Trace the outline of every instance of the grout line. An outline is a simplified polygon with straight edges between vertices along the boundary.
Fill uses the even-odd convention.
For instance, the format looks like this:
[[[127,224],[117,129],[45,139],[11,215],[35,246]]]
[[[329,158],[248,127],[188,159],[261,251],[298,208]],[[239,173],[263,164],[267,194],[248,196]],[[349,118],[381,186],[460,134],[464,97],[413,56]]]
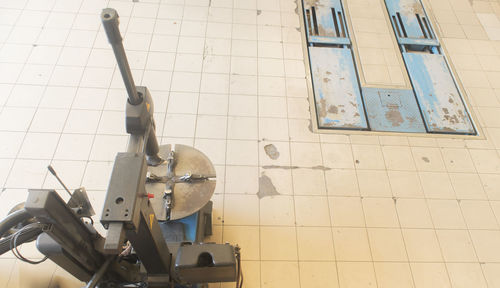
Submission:
[[[304,226],[297,226],[297,217],[296,206],[297,202],[294,184],[295,180],[294,178],[293,171],[290,171],[291,187],[292,192],[291,196],[294,214],[294,220],[295,225],[293,226],[295,231],[297,260],[293,263],[297,263],[297,270],[298,274],[297,277],[299,281],[298,286],[301,287],[303,286],[301,276],[300,262],[302,262],[300,258],[299,243],[299,238],[298,231],[300,227],[306,227]],[[281,52],[283,55],[283,64],[283,75],[285,86],[285,102],[286,116],[288,135],[288,147],[289,153],[290,165],[293,165],[293,156],[292,143],[290,135],[291,128],[290,127],[290,121],[288,107],[288,91],[286,90],[287,78],[286,68],[284,58],[285,53],[284,49],[283,32],[282,28],[280,25],[280,38]],[[330,235],[332,242],[332,248],[334,255],[334,259],[336,256],[335,249],[333,239],[332,229],[330,227]],[[258,52],[259,50],[258,44],[259,42],[258,32],[257,35],[257,62],[259,58]],[[338,282],[338,274],[337,263],[335,262],[336,271],[337,275],[337,284]],[[279,21],[281,25],[282,19],[281,16],[281,9],[280,8],[280,19]],[[329,218],[328,220],[331,226],[331,219],[329,214]],[[319,197],[323,197],[327,200],[329,199],[323,196]],[[258,98],[262,97],[259,94]],[[257,23],[257,30],[259,26]],[[281,8],[281,3],[279,3],[280,7]],[[322,165],[323,163],[323,157],[322,159]],[[261,118],[258,114],[259,119]],[[321,148],[320,151],[321,154]]]
[[[458,204],[462,218],[464,222],[466,228],[467,234],[471,242],[477,261],[481,269],[482,274],[484,283],[488,283],[488,279],[484,270],[484,266],[480,260],[477,251],[471,232],[472,229],[470,229],[465,218],[462,207],[461,202],[462,199],[457,198]],[[478,200],[481,201],[487,201],[488,205],[497,225],[497,229],[500,227],[499,220],[496,215],[489,199],[485,200]],[[466,150],[468,155],[472,163],[475,170],[475,175],[480,175],[477,170],[476,164],[472,160],[472,158],[467,148]],[[486,197],[489,198],[484,191],[484,185],[480,176],[479,180],[481,184],[481,188]],[[440,148],[440,153],[444,160],[443,152],[443,148]],[[441,249],[441,243],[438,237],[438,242]],[[455,188],[452,184],[452,188],[456,194]],[[450,178],[450,182],[453,183],[451,179],[448,172],[448,177]]]
[[[5,189],[8,181],[20,154],[23,145],[26,140],[28,134],[29,128],[32,124],[35,116],[37,112],[39,106],[42,100],[43,96],[38,100],[38,103],[34,110],[34,112],[32,116],[29,124],[26,129],[27,130],[22,131],[24,135],[18,150],[17,149],[16,155],[5,178],[3,185],[2,191]],[[22,73],[27,65],[28,60],[29,56],[28,57],[23,64],[23,66],[19,74],[16,79],[15,83],[12,83],[13,86],[8,97],[6,99],[5,103],[7,104],[9,99],[12,95],[12,92],[17,84],[22,75]],[[39,86],[44,86],[42,94],[46,91],[51,76],[55,69],[55,65],[48,65],[53,67],[52,68],[49,79],[46,84],[42,85],[36,85]],[[43,29],[40,29],[39,34],[38,32],[37,38],[32,45],[33,46],[37,41],[42,33]],[[18,22],[22,14],[22,11],[17,18],[16,23]],[[27,6],[28,2],[25,2],[23,10]],[[47,171],[45,171],[44,181],[47,174]],[[5,105],[2,109],[2,113],[3,112]],[[31,49],[30,56],[33,50]],[[48,17],[44,20],[47,21]],[[4,192],[0,192],[0,196],[1,194]],[[73,23],[75,20],[73,18]],[[14,30],[12,28],[11,32]],[[9,33],[10,38],[11,33]],[[43,181],[41,186],[43,186]],[[15,27],[15,25],[12,26]]]
[[[357,171],[361,169],[358,169],[356,163],[355,164],[356,159],[353,148],[352,139],[349,144],[345,144],[350,147],[351,155],[353,163],[356,179],[359,196],[361,207],[362,212],[364,217],[364,227],[360,227],[365,231],[368,246],[370,251],[370,261],[372,265],[371,266],[373,270],[375,280],[375,284],[378,288],[378,281],[376,273],[375,268],[372,249],[372,245],[371,245],[369,236],[366,218],[367,218],[366,215],[363,200],[365,198],[361,193],[361,187]],[[391,190],[391,195],[392,193],[392,188]]]
[[[59,132],[59,137],[58,142],[52,156],[50,160],[50,165],[54,162],[56,154],[60,145],[62,136],[70,133],[64,133],[64,129],[66,126],[72,110],[72,108],[76,100],[79,91],[81,87],[79,85],[84,77],[84,73],[86,68],[87,67],[83,66],[84,68],[80,77],[72,102],[68,108],[63,110],[68,111],[63,127],[60,133]],[[92,134],[86,134],[89,135],[93,135],[93,138],[91,142],[89,151],[87,157],[86,164],[82,174],[80,178],[80,185],[81,187],[84,178],[88,163],[88,159],[92,151],[93,145],[95,138],[96,133]],[[44,187],[46,182],[49,175],[47,172],[46,175],[42,183],[42,187]],[[57,66],[57,63],[61,57],[63,51],[61,51],[53,67]],[[92,48],[90,48],[89,54],[87,58],[86,63],[88,63],[90,59],[91,51],[92,53]],[[70,28],[71,29],[76,21],[76,17],[75,17]],[[93,44],[95,43],[98,34],[96,34],[94,38]],[[81,2],[79,10],[81,8],[84,2]],[[66,38],[65,43],[69,37],[69,32]],[[40,104],[43,99],[43,96],[40,100]],[[99,121],[97,126],[96,131],[98,129]],[[104,99],[104,104],[106,101]],[[38,106],[37,109],[38,112]]]
[[[432,230],[435,238],[439,247],[441,256],[442,262],[437,262],[443,264],[446,272],[449,285],[453,284],[452,283],[450,274],[444,260],[443,250],[437,234],[437,229],[435,225],[431,210],[429,207],[429,200],[435,200],[435,198],[430,198],[426,195],[420,174],[420,173],[425,171],[421,171],[417,169],[417,177],[420,184],[420,187],[422,187],[422,191],[427,210],[428,210],[430,218],[433,228],[431,229],[423,229],[426,230]],[[410,152],[415,163],[415,159],[414,150],[410,148]],[[410,271],[412,271],[412,275],[413,277],[413,272],[412,265],[410,265]],[[418,263],[418,261],[413,261],[409,263]],[[440,150],[441,159],[444,159],[442,155]],[[445,164],[445,168],[446,170],[446,166]],[[457,199],[452,199],[455,200]],[[404,235],[403,238],[404,240]]]
[[[106,88],[106,96],[104,100],[104,104],[101,109],[96,111],[100,111],[99,119],[96,127],[94,131],[92,141],[90,149],[87,156],[87,162],[81,177],[80,186],[83,186],[86,174],[90,163],[94,162],[89,159],[91,155],[93,150],[96,137],[98,135],[99,127],[101,123],[103,115],[105,110],[104,109],[109,95],[109,91],[112,85],[114,76],[118,69],[115,62],[108,87]],[[92,43],[92,47],[90,47],[90,52],[86,62],[87,64],[90,60],[90,57],[95,46],[99,35],[99,31],[103,31],[103,27],[101,23]],[[84,75],[87,67],[85,66],[77,88],[77,95],[79,89],[82,88],[80,85]],[[73,106],[76,96],[75,96],[69,110],[71,113],[71,107]],[[104,161],[102,162],[110,163],[110,161]],[[126,34],[126,30],[122,33],[122,34]],[[109,1],[106,6],[106,8],[109,4]],[[127,19],[130,21],[131,18]],[[69,119],[69,112],[68,117]],[[63,131],[64,133],[64,128]]]
[[[393,188],[391,184],[390,177],[388,173],[389,169],[388,168],[388,164],[386,158],[384,154],[384,150],[379,141],[379,145],[376,145],[379,147],[381,156],[383,160],[384,166],[385,176],[386,174],[389,184],[389,188],[391,191],[392,199],[394,199],[394,211],[397,217],[399,234],[401,238],[405,251],[405,256],[408,262],[408,266],[413,286],[416,287],[415,278],[413,274],[413,270],[410,264],[409,254],[405,238],[403,232],[403,228],[401,224],[401,219],[397,207],[397,201],[401,198],[394,194]],[[412,163],[416,168],[415,160],[411,151],[409,148],[411,157]],[[376,269],[374,264],[375,276],[377,277]],[[380,141],[379,137],[376,138]],[[426,206],[427,210],[429,208]],[[425,198],[425,192],[424,195]],[[437,239],[437,234],[436,237]]]

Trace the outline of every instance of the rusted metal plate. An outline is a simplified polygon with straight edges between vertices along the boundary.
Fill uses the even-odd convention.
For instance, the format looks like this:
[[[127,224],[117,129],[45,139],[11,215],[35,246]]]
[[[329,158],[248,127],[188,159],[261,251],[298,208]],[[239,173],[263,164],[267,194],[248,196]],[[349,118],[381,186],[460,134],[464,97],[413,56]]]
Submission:
[[[397,36],[400,44],[408,44],[406,43],[400,43],[403,38],[419,40],[424,39],[435,39],[430,23],[419,0],[385,0],[386,5]]]
[[[414,53],[403,52],[403,57],[405,61],[412,84],[423,115],[428,132],[471,134],[475,134],[476,132],[473,126],[460,94],[452,77],[444,57],[436,54]]]
[[[372,131],[402,132],[421,133],[425,133],[426,131],[414,94],[412,90],[394,89],[368,88],[363,88],[362,91],[368,119]]]
[[[368,128],[363,106],[358,80],[353,61],[351,50],[346,48],[309,47],[309,52],[317,115],[319,128],[367,129]]]
[[[309,43],[334,44],[346,45],[350,44],[349,36],[342,6],[340,0],[305,0],[303,3],[305,24]]]

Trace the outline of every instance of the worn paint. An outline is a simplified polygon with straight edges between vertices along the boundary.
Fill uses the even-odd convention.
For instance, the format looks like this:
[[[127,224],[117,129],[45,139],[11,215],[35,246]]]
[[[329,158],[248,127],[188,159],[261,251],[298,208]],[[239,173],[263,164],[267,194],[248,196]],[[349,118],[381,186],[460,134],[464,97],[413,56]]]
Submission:
[[[429,132],[463,133],[468,134],[475,134],[475,130],[472,124],[460,94],[452,77],[443,55],[404,52],[403,57],[406,63],[411,81]]]
[[[377,131],[402,132],[425,133],[426,131],[413,91],[405,89],[390,89],[368,88],[363,88],[362,91],[365,102],[368,121],[372,130]]]
[[[304,14],[308,23],[311,23],[311,29],[309,29],[309,25],[306,25],[308,36],[309,43],[319,43],[342,44],[350,44],[347,27],[344,16],[342,5],[340,0],[304,0]],[[314,25],[313,8],[316,18],[316,26]],[[335,11],[335,15],[333,15],[332,11]]]
[[[433,33],[422,6],[419,0],[385,0],[386,6],[394,26],[399,27],[402,34],[403,28],[407,35],[407,37],[402,36],[397,38],[424,39],[429,39],[433,38]],[[420,17],[420,24],[417,16]],[[402,22],[403,27],[400,26]]]
[[[354,66],[351,49],[345,48],[309,47],[311,66],[311,70],[313,77],[313,85],[315,94],[316,106],[318,117],[318,126],[321,128],[343,128],[366,129],[367,125],[356,72]]]

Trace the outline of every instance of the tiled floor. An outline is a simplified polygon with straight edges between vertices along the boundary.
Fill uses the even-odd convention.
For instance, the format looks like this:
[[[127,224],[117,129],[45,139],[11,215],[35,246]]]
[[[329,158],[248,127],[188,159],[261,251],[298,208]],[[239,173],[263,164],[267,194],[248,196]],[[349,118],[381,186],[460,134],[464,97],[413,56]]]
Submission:
[[[486,140],[375,135],[315,134],[310,131],[310,115],[298,15],[294,0],[122,0],[0,0],[0,187],[0,216],[4,216],[12,206],[26,199],[27,188],[60,188],[45,168],[51,162],[69,187],[86,186],[96,211],[100,212],[115,153],[126,148],[123,111],[126,92],[98,18],[101,8],[116,7],[121,17],[121,30],[136,82],[149,87],[154,98],[157,130],[162,143],[180,143],[192,145],[206,153],[217,167],[218,179],[214,200],[214,234],[210,241],[238,243],[242,248],[245,287],[374,287],[387,288],[500,287],[500,80],[500,1],[438,0],[423,1],[427,9],[436,16],[438,30],[470,98],[471,108],[478,117]],[[0,257],[0,287],[79,287],[83,285],[49,261],[35,267],[16,260],[11,253]],[[391,56],[377,62],[380,55],[361,46],[359,50],[364,67],[375,66],[385,71],[378,81],[376,69],[364,71],[367,82],[401,85],[400,76],[388,72],[403,69]],[[353,20],[355,39],[366,36],[366,7],[383,7],[380,0],[343,0]],[[21,248],[28,257],[41,257],[32,245]],[[383,53],[400,55],[389,49]]]

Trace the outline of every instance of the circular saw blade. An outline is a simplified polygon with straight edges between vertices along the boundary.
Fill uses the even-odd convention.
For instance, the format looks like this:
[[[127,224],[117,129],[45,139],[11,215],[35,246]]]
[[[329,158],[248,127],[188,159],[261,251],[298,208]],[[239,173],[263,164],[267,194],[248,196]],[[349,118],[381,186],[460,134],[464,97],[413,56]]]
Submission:
[[[174,174],[176,178],[188,174],[208,175],[213,176],[213,179],[204,181],[186,182],[175,183],[173,191],[173,205],[171,209],[170,220],[180,219],[188,216],[196,212],[206,205],[211,198],[214,192],[216,184],[215,178],[216,171],[208,157],[200,151],[192,147],[180,144],[176,144],[174,149],[175,155],[175,159]],[[165,221],[166,217],[165,201],[163,197],[165,189],[165,183],[146,183],[146,192],[155,195],[150,200],[155,213],[158,220]],[[155,167],[149,166],[148,171],[156,176],[163,177],[167,175],[167,161]],[[171,150],[171,145],[161,145],[159,155],[166,160],[168,155]]]

